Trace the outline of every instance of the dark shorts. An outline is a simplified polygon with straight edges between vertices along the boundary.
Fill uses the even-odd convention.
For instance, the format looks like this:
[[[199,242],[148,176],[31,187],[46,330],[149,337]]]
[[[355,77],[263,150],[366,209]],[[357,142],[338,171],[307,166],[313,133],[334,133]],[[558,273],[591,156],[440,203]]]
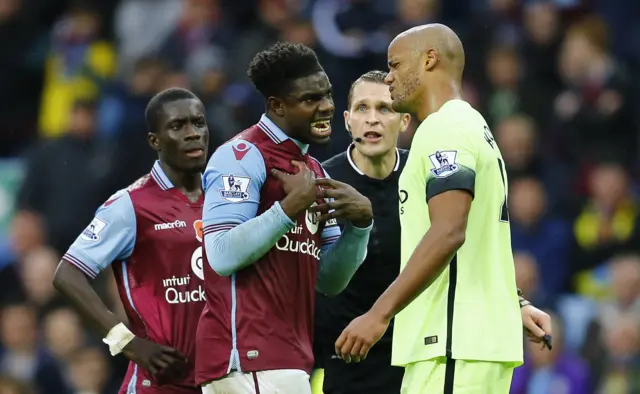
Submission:
[[[359,363],[345,363],[342,359],[328,357],[323,360],[324,376],[323,390],[324,394],[400,394],[404,372],[404,368],[390,366],[391,356],[391,346],[385,344],[378,348],[374,347],[365,360]]]

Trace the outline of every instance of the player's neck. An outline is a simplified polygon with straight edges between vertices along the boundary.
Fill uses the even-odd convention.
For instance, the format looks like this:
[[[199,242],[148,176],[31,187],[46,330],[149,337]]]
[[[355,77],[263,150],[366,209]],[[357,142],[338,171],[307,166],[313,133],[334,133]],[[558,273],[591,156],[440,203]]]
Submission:
[[[396,147],[395,146],[380,157],[372,157],[366,156],[360,153],[357,148],[354,147],[350,152],[352,159],[357,168],[370,178],[377,179],[385,179],[393,172],[397,159]]]
[[[197,196],[198,198],[202,190],[202,181],[200,172],[191,173],[182,171],[175,169],[161,161],[160,165],[163,171],[174,187],[182,192],[188,197]]]
[[[437,112],[443,105],[449,101],[457,99],[462,99],[462,90],[459,83],[452,79],[446,79],[435,83],[430,89],[423,102],[420,111],[416,114],[419,121],[421,122],[433,113]]]

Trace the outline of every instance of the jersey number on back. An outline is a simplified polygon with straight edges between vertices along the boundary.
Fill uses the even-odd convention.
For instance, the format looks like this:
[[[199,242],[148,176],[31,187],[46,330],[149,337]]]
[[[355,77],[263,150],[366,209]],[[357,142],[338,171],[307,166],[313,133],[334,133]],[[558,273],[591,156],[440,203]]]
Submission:
[[[505,174],[506,170],[503,162],[501,158],[497,158],[498,164],[503,185],[503,189],[504,199],[501,206],[500,222],[509,222],[509,217],[507,201],[506,180]],[[495,149],[495,141],[492,134],[490,130],[487,126],[484,126],[484,137],[486,142],[490,145],[492,149]]]

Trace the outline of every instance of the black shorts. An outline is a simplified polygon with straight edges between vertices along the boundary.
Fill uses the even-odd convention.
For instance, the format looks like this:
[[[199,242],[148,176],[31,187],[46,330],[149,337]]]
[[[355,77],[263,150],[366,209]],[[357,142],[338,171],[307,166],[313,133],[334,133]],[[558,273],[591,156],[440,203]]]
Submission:
[[[386,344],[379,344],[380,346],[374,346],[365,360],[359,363],[347,363],[336,357],[323,359],[324,374],[323,393],[328,394],[400,394],[402,381],[404,373],[404,368],[391,366],[391,346]]]

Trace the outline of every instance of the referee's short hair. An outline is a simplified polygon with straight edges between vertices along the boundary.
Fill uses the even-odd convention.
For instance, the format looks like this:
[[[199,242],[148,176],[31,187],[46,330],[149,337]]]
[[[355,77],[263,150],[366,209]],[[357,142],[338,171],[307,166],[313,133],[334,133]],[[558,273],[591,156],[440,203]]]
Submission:
[[[353,82],[348,93],[347,110],[351,109],[351,104],[352,96],[355,85],[361,82],[371,82],[375,83],[386,84],[385,80],[388,74],[387,72],[378,70],[373,70],[365,73]]]
[[[155,95],[149,102],[145,111],[145,116],[148,132],[153,133],[157,133],[158,122],[158,117],[163,108],[164,105],[175,101],[186,99],[193,99],[200,100],[192,91],[183,88],[173,87],[162,91]]]

